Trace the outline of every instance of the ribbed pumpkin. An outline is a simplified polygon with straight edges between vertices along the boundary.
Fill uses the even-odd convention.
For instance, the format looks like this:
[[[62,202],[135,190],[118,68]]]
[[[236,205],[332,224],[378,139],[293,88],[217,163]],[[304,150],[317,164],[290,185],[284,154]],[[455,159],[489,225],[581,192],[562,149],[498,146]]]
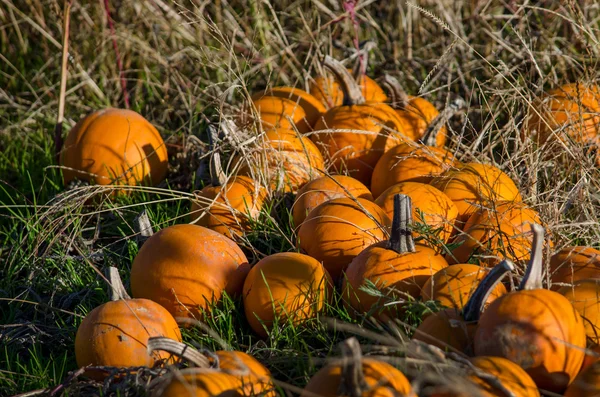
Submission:
[[[246,395],[240,389],[240,380],[236,377],[225,372],[210,368],[195,368],[183,370],[178,375],[173,377],[171,381],[160,396],[163,397],[212,397],[216,396],[223,397],[245,397]]]
[[[454,156],[448,151],[438,148],[421,145],[415,143],[407,142],[396,146],[385,152],[379,160],[374,168],[370,187],[373,195],[376,198],[388,188],[398,183],[410,181],[424,183],[429,183],[436,176],[438,176],[452,167],[455,161]]]
[[[311,131],[311,127],[308,122],[306,113],[299,103],[283,97],[273,96],[263,96],[252,100],[252,105],[260,119],[260,123],[263,129],[267,130],[277,128],[292,130],[296,129],[301,133],[305,133]],[[252,109],[248,109],[247,112],[249,115]]]
[[[442,306],[459,310],[462,310],[480,283],[488,273],[489,269],[470,264],[457,264],[440,270],[431,277],[424,285],[421,294],[422,300],[431,300],[438,301]],[[490,293],[485,303],[487,307],[494,300],[507,292],[505,286],[499,282]]]
[[[550,270],[553,290],[560,288],[562,284],[566,284],[571,285],[579,280],[590,279],[600,279],[600,251],[592,247],[576,246],[570,246],[562,249],[552,256],[550,262]]]
[[[299,247],[305,252],[322,263],[333,278],[337,280],[349,263],[368,246],[385,239],[386,231],[391,226],[391,220],[378,205],[365,199],[338,198],[323,203],[312,210],[302,224],[298,232]]]
[[[504,388],[513,393],[515,397],[539,397],[540,393],[533,379],[520,367],[511,361],[501,357],[483,356],[471,358],[470,361],[473,366],[480,370],[487,375],[495,376]],[[467,377],[481,388],[481,397],[492,397],[504,395],[504,392],[500,390],[492,384],[481,377],[474,374]]]
[[[458,210],[453,202],[442,192],[431,185],[415,182],[401,182],[385,190],[374,202],[381,206],[391,219],[393,217],[394,205],[394,198],[396,194],[403,194],[409,196],[415,208],[412,219],[415,222],[423,223],[429,227],[430,234],[427,238],[437,244],[437,239],[444,243],[448,242],[454,230],[454,224],[458,214]],[[414,233],[415,237],[421,235],[418,233]]]
[[[573,286],[565,286],[556,291],[568,299],[576,310],[580,313],[584,321],[587,336],[589,341],[595,344],[600,343],[600,279],[577,280]]]
[[[584,323],[580,315],[563,295],[542,288],[542,247],[545,233],[540,225],[532,225],[534,236],[531,261],[518,291],[501,296],[493,302],[481,316],[475,336],[475,354],[504,357],[520,365],[534,380],[539,388],[558,393],[563,392],[580,370],[584,357],[584,349],[586,345],[586,336]]]
[[[191,223],[211,229],[230,238],[242,235],[246,232],[251,230],[251,220],[258,217],[263,206],[266,196],[266,192],[260,185],[250,178],[242,175],[231,178],[227,178],[222,169],[219,152],[213,147],[216,140],[216,131],[212,126],[209,130],[210,141],[214,151],[210,160],[211,168],[211,185],[205,187],[200,191],[194,192],[189,216]]]
[[[320,118],[327,110],[327,109],[319,99],[307,92],[299,88],[287,87],[275,87],[266,91],[264,94],[258,93],[253,96],[253,99],[258,99],[264,96],[271,96],[281,98],[288,99],[296,103],[304,110],[307,123],[312,128],[314,127]]]
[[[372,282],[384,293],[401,300],[416,299],[420,296],[423,285],[436,272],[448,266],[443,256],[427,245],[415,244],[409,227],[412,217],[412,208],[410,196],[398,194],[394,200],[394,220],[392,226],[392,234],[390,239],[370,246],[353,259],[345,273],[342,293],[346,303],[361,313],[376,310],[374,314],[385,321],[402,311],[402,305],[389,306],[383,309],[379,298],[361,290],[367,280]]]
[[[572,83],[564,85],[552,90],[548,91],[544,97],[533,105],[538,111],[532,110],[523,127],[523,135],[530,135],[540,144],[557,139],[564,142],[571,139],[598,152],[600,140],[600,87],[596,85],[586,85],[582,83]],[[596,153],[596,162],[600,164],[600,156]]]
[[[309,182],[299,189],[292,210],[293,220],[296,227],[300,226],[310,212],[319,205],[327,201],[337,198],[348,197],[361,198],[371,201],[373,198],[367,187],[357,180],[351,177],[342,175],[326,175]]]
[[[564,397],[596,397],[600,395],[600,361],[597,361],[582,371],[569,386],[564,393]]]
[[[498,290],[498,286],[505,275],[514,269],[512,262],[505,260],[490,270],[481,281],[462,309],[448,308],[426,316],[411,338],[436,346],[443,350],[451,350],[472,355],[473,351],[473,340],[480,316],[490,300],[490,295]]]
[[[81,323],[77,331],[75,341],[75,354],[78,367],[91,366],[112,366],[121,367],[152,366],[160,360],[169,358],[169,354],[153,353],[147,353],[147,343],[149,338],[155,336],[164,336],[181,341],[181,333],[175,320],[167,310],[160,305],[148,299],[130,299],[121,282],[117,269],[113,267],[109,269],[109,281],[112,291],[111,301],[97,307],[87,314]],[[85,374],[96,379],[101,379],[106,375],[96,371],[92,372],[88,370]]]
[[[432,180],[431,184],[435,187],[441,190],[454,202],[458,209],[459,213],[458,219],[459,224],[466,222],[472,213],[476,211],[478,205],[484,205],[490,202],[507,201],[522,201],[521,194],[511,178],[495,166],[476,163],[467,163],[462,165],[457,170],[450,170]]]
[[[376,164],[383,153],[394,146],[409,139],[402,131],[402,124],[396,112],[387,104],[370,102],[366,101],[355,82],[343,67],[330,57],[326,57],[324,65],[334,72],[344,92],[344,101],[342,105],[330,109],[319,121],[315,127],[315,132],[311,137],[324,153],[324,157],[331,158],[334,166],[338,171],[347,170],[349,175],[357,179],[366,185],[370,184],[371,175]]]
[[[447,254],[448,263],[465,263],[475,259],[482,265],[493,266],[506,257],[514,262],[520,263],[529,260],[533,235],[530,230],[530,224],[542,224],[537,212],[520,202],[492,202],[493,207],[480,209],[473,213],[463,227],[464,233],[457,235],[453,242],[458,245],[451,253]]]
[[[162,229],[146,241],[133,261],[131,272],[131,289],[134,297],[150,299],[162,305],[175,317],[201,318],[202,309],[207,309],[210,303],[220,299],[224,291],[231,296],[240,294],[246,276],[250,270],[250,266],[243,252],[232,240],[212,230],[197,225],[181,224]]]
[[[344,359],[332,363],[319,370],[308,382],[301,397],[310,397],[314,396],[327,397],[348,396],[371,397],[397,396],[414,397],[410,383],[403,373],[387,363],[370,358],[363,358],[360,350],[360,346],[356,338],[350,338],[342,343],[342,352]]]
[[[295,192],[302,186],[309,181],[320,176],[325,168],[324,161],[320,151],[308,137],[297,135],[294,131],[282,129],[267,130],[264,135],[260,137],[257,145],[247,152],[236,157],[234,163],[240,167],[237,175],[244,175],[256,180],[260,180],[273,191],[288,192]]]
[[[300,253],[285,252],[271,255],[260,260],[250,271],[245,281],[243,291],[243,299],[246,318],[255,332],[262,337],[266,337],[276,321],[281,325],[290,322],[296,325],[301,324],[307,320],[316,317],[317,313],[323,308],[332,291],[331,279],[324,267],[315,259]]]
[[[221,370],[232,374],[239,373],[247,373],[241,377],[242,387],[245,396],[252,396],[259,395],[265,397],[273,397],[277,395],[272,380],[272,375],[268,369],[252,356],[244,352],[228,350],[228,351],[221,350],[215,352]]]
[[[162,138],[156,128],[141,115],[131,110],[111,108],[107,108],[90,114],[78,122],[70,131],[65,140],[60,156],[60,164],[64,167],[63,172],[64,184],[66,185],[75,179],[86,181],[92,181],[100,185],[114,184],[119,185],[134,185],[140,183],[150,183],[155,186],[166,176],[168,163],[166,147]]]

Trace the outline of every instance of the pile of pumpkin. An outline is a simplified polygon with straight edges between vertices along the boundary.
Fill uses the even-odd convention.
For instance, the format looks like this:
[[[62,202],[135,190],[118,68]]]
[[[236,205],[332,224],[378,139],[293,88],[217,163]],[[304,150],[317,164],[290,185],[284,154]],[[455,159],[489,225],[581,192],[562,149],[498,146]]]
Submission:
[[[553,247],[551,239],[544,243],[543,223],[536,211],[523,203],[519,190],[509,176],[493,165],[459,162],[445,147],[446,136],[445,122],[455,109],[438,110],[424,99],[407,96],[392,78],[384,78],[388,93],[366,75],[356,79],[341,64],[328,57],[322,63],[335,77],[314,79],[309,93],[296,88],[279,87],[254,96],[235,127],[256,132],[254,146],[232,158],[234,173],[225,175],[216,146],[218,131],[210,129],[214,152],[211,161],[211,185],[194,194],[190,223],[161,229],[144,243],[134,261],[131,272],[132,300],[120,287],[114,300],[97,308],[85,318],[77,334],[76,349],[78,365],[150,366],[175,354],[184,354],[178,324],[188,326],[210,314],[209,308],[224,295],[241,296],[248,322],[257,335],[266,338],[275,327],[302,325],[317,317],[338,289],[347,308],[356,315],[371,315],[384,322],[403,317],[408,302],[435,300],[448,309],[426,316],[413,338],[445,349],[473,356],[470,379],[487,395],[497,395],[497,389],[508,389],[516,395],[539,395],[538,388],[568,395],[582,395],[582,381],[600,387],[600,366],[583,350],[599,342],[596,332],[600,320],[599,285],[600,252],[590,247],[566,247],[549,259],[549,289],[542,288],[543,246]],[[155,127],[134,112],[111,109],[89,115],[71,130],[61,157],[66,184],[74,179],[91,179],[100,184],[158,183],[166,174],[166,149]],[[241,395],[258,392],[246,383],[260,387],[259,394],[273,387],[267,369],[242,352],[217,352],[215,357],[187,359],[199,368],[170,382],[176,396],[182,382],[207,393],[236,390]],[[569,137],[588,141],[597,135],[598,115],[588,116],[587,108],[600,113],[599,88],[573,84],[554,94],[542,113],[548,117],[531,116],[524,127],[543,144],[560,125]],[[235,240],[248,232],[273,191],[297,194],[291,210],[300,253],[287,252],[270,255],[251,266]],[[405,395],[412,393],[403,375],[384,363],[362,358],[361,393],[349,393],[342,372],[358,372],[339,363],[320,370],[307,386],[307,391],[325,395],[372,395],[371,386],[387,387]],[[484,381],[477,369],[497,376],[500,383]],[[447,389],[434,395],[461,395]],[[367,285],[375,285],[382,293],[368,292]],[[168,337],[176,342],[157,341],[152,337]],[[511,273],[510,283],[501,283],[501,277]],[[513,288],[515,278],[522,278],[518,288]],[[583,367],[580,381],[573,381]]]

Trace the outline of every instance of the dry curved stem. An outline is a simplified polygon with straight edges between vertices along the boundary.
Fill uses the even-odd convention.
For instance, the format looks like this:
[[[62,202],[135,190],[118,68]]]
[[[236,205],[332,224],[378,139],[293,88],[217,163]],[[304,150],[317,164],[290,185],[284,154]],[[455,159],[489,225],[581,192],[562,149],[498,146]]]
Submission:
[[[147,350],[150,355],[156,351],[164,351],[181,358],[193,364],[197,367],[204,368],[212,368],[209,359],[203,354],[197,350],[185,344],[166,337],[152,337],[148,339]]]
[[[368,387],[365,380],[362,368],[362,355],[360,345],[358,341],[355,337],[351,337],[341,343],[342,359],[341,381],[338,391],[339,396],[359,397],[363,395],[363,393]]]
[[[531,224],[531,228],[533,235],[531,254],[530,260],[521,283],[518,288],[518,290],[526,290],[543,289],[542,279],[544,233],[544,228],[538,224]]]
[[[409,98],[408,94],[404,91],[399,81],[394,77],[386,73],[380,81],[387,94],[390,99],[391,105],[393,109],[402,110],[406,109],[409,103]]]
[[[514,270],[514,265],[511,260],[506,259],[491,269],[487,275],[483,278],[467,302],[463,310],[463,318],[468,322],[473,322],[478,321],[490,294],[492,293],[495,288],[508,273]]]
[[[325,67],[331,71],[343,92],[343,106],[348,106],[364,104],[365,100],[359,85],[345,67],[339,62],[330,56],[326,55],[322,63]]]
[[[394,197],[394,209],[391,236],[388,242],[388,248],[393,250],[398,253],[402,254],[416,251],[415,245],[410,226],[412,219],[412,202],[409,196],[401,194],[396,194]]]
[[[131,299],[125,288],[123,284],[117,268],[113,266],[110,266],[107,271],[108,282],[110,286],[111,290],[111,300],[114,301]]]
[[[227,183],[227,178],[223,170],[221,163],[220,154],[216,148],[216,144],[218,140],[218,132],[217,128],[213,125],[208,125],[209,151],[212,152],[210,160],[210,173],[211,183],[213,187],[222,186]]]
[[[424,144],[427,146],[436,146],[436,139],[438,134],[442,127],[446,124],[448,120],[456,114],[462,111],[466,106],[466,102],[461,98],[456,98],[434,119],[431,122],[423,135],[420,140]]]

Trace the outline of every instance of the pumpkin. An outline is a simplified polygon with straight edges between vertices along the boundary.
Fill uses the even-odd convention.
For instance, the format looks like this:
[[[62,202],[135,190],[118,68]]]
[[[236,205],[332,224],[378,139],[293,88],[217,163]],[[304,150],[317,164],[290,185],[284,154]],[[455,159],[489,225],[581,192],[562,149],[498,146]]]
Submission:
[[[357,180],[351,177],[342,175],[327,175],[312,180],[299,189],[292,209],[292,213],[295,227],[299,227],[305,219],[308,213],[321,204],[335,198],[350,197],[366,199],[370,201],[374,199],[366,186]]]
[[[93,182],[100,185],[134,185],[140,183],[149,183],[156,186],[166,175],[168,163],[166,146],[157,129],[141,115],[131,110],[108,108],[91,113],[81,120],[71,129],[66,138],[60,156],[60,163],[63,168],[63,177],[65,186],[75,179]]]
[[[476,258],[482,265],[493,266],[505,257],[514,262],[521,263],[529,260],[533,235],[530,231],[530,224],[541,224],[540,217],[536,211],[518,202],[500,202],[494,203],[494,208],[481,208],[472,214],[463,227],[464,233],[458,234],[452,242],[457,245],[447,256],[448,263],[466,263]]]
[[[324,367],[314,374],[304,389],[300,397],[310,397],[314,396],[325,397],[350,396],[372,397],[397,396],[415,397],[409,381],[399,370],[387,363],[370,358],[363,358],[360,350],[360,346],[356,338],[350,338],[342,343],[342,350],[343,358]]]
[[[232,240],[217,232],[197,225],[181,224],[162,229],[147,240],[134,259],[131,271],[131,288],[134,297],[150,299],[164,306],[174,317],[193,318],[200,319],[204,310],[214,301],[219,301],[224,291],[231,296],[239,295],[250,266],[243,252]]]
[[[346,169],[349,175],[357,179],[366,185],[369,185],[373,169],[381,156],[385,151],[402,142],[411,139],[402,133],[403,126],[398,116],[392,108],[386,104],[366,102],[358,87],[346,70],[338,63],[330,57],[326,57],[324,65],[334,72],[344,92],[344,101],[342,106],[334,107],[324,114],[315,127],[315,133],[311,136],[326,156],[330,158],[335,169],[339,171]]]
[[[297,129],[301,133],[305,133],[312,130],[306,118],[306,113],[299,103],[283,97],[273,96],[262,96],[251,101],[251,107],[256,110],[261,125],[264,130],[279,128],[291,130]]]
[[[557,290],[564,284],[572,285],[577,281],[587,279],[600,279],[600,251],[591,247],[577,246],[570,246],[562,249],[552,256],[550,262],[550,275],[552,283],[552,289]]]
[[[263,136],[259,138],[258,143],[252,150],[236,157],[234,162],[239,168],[238,175],[244,175],[256,180],[263,180],[265,185],[270,187],[270,191],[295,192],[310,180],[320,176],[325,167],[323,158],[319,150],[308,137],[297,135],[294,131],[280,129],[267,131]]]
[[[385,152],[377,162],[373,171],[371,183],[371,191],[375,199],[388,188],[398,183],[410,181],[424,183],[430,183],[435,176],[438,176],[452,167],[455,161],[454,156],[449,152],[443,149],[406,142],[398,145]]]
[[[468,378],[473,382],[480,387],[480,391],[481,397],[491,397],[504,395],[503,391],[490,382],[486,379],[489,375],[494,376],[504,389],[520,397],[539,397],[540,393],[533,379],[520,367],[511,361],[501,357],[480,356],[468,359],[474,367],[481,371],[479,377],[477,373],[470,375]]]
[[[569,386],[564,393],[564,397],[595,397],[600,395],[600,361],[597,361],[582,371]]]
[[[298,231],[298,245],[304,252],[321,262],[334,279],[338,279],[348,264],[363,250],[374,243],[381,241],[385,238],[385,234],[391,223],[390,219],[378,205],[365,199],[338,198],[320,204],[310,212]]]
[[[533,105],[538,111],[532,111],[523,126],[523,136],[530,135],[540,146],[549,141],[558,140],[565,143],[570,139],[593,150],[598,151],[600,128],[600,87],[596,85],[586,85],[582,83],[572,83],[564,85],[552,90],[548,91],[542,99],[537,101]],[[596,162],[600,165],[600,156],[596,153]]]
[[[112,291],[111,301],[98,306],[85,316],[78,328],[75,340],[75,351],[77,366],[82,367],[90,365],[123,367],[152,366],[160,360],[168,359],[170,355],[158,353],[147,353],[148,338],[155,336],[164,336],[181,341],[181,334],[178,326],[172,315],[160,305],[148,299],[131,299],[124,288],[116,268],[112,267],[109,270],[109,281]],[[86,375],[99,380],[105,376],[101,372],[87,370]]]
[[[557,292],[566,297],[583,318],[588,340],[595,344],[600,343],[600,280],[589,279],[576,281],[572,286],[563,286]]]
[[[389,306],[382,310],[379,302],[379,298],[364,291],[360,288],[366,284],[366,280],[370,281],[379,289],[402,300],[415,299],[420,296],[423,285],[436,272],[448,266],[444,258],[430,246],[414,243],[410,227],[412,216],[411,200],[409,196],[399,194],[394,197],[394,216],[391,239],[370,246],[353,259],[345,273],[345,277],[343,282],[342,293],[346,303],[361,313],[376,309],[376,315],[385,322],[403,309],[400,305]]]
[[[563,295],[553,291],[542,289],[542,247],[544,240],[544,229],[535,223],[532,227],[534,236],[530,263],[518,291],[506,294],[493,301],[481,316],[474,340],[475,354],[504,357],[516,363],[526,370],[539,388],[558,393],[563,392],[579,371],[583,362],[586,343],[585,327],[582,318]]]
[[[249,177],[241,175],[228,179],[222,170],[219,152],[214,148],[216,140],[216,130],[210,125],[209,132],[210,145],[213,151],[211,158],[211,185],[206,186],[200,191],[194,191],[189,218],[192,224],[208,228],[231,238],[239,236],[252,229],[251,224],[252,219],[258,218],[266,198],[266,191]]]
[[[508,201],[522,201],[521,194],[511,178],[495,166],[476,163],[467,163],[462,165],[457,170],[450,170],[432,180],[431,184],[445,193],[454,202],[458,209],[459,215],[457,219],[459,226],[466,222],[472,213],[476,211],[478,205],[484,205],[489,202]]]
[[[180,373],[173,376],[171,381],[160,395],[163,397],[211,397],[215,396],[224,397],[242,397],[247,396],[240,389],[240,380],[233,375],[210,368],[194,368],[180,371]]]
[[[454,223],[458,214],[458,210],[453,202],[442,192],[431,185],[415,182],[401,182],[385,190],[374,202],[381,206],[390,218],[393,217],[394,205],[394,198],[396,194],[403,194],[409,196],[418,211],[414,211],[412,220],[426,225],[427,234],[425,235],[425,239],[438,243],[437,239],[443,243],[447,243],[454,231]],[[414,235],[419,236],[419,232]]]
[[[431,300],[438,301],[444,307],[453,308],[458,310],[462,310],[483,278],[485,277],[489,270],[476,265],[468,264],[457,264],[440,270],[431,277],[424,285],[421,292],[421,296],[423,300]],[[487,307],[494,300],[507,292],[505,286],[499,282],[490,293],[485,303]]]
[[[426,316],[413,334],[412,339],[421,341],[435,346],[443,350],[452,350],[462,353],[472,354],[473,346],[473,340],[480,316],[490,300],[490,295],[497,292],[501,281],[504,276],[514,269],[514,265],[508,259],[500,263],[490,270],[481,281],[462,309],[448,308]]]
[[[591,345],[593,346],[588,347],[588,348],[585,352],[585,357],[581,368],[580,373],[593,364],[598,361],[600,361],[600,345],[596,344]]]
[[[272,376],[269,370],[256,359],[249,354],[239,351],[229,351],[216,351],[215,354],[218,359],[218,366],[221,370],[231,374],[240,373],[248,373],[241,377],[242,386],[245,396],[251,396],[259,395],[265,397],[273,397],[277,395],[272,380]]]
[[[327,110],[327,109],[319,99],[305,91],[297,88],[287,87],[275,87],[268,90],[263,94],[259,93],[254,95],[252,99],[258,99],[263,96],[271,96],[281,98],[288,99],[296,103],[304,110],[306,121],[311,128],[313,128],[321,117]]]
[[[253,330],[262,337],[266,337],[274,325],[289,322],[295,325],[299,325],[316,316],[319,311],[323,308],[332,291],[329,275],[321,263],[315,259],[300,253],[285,252],[271,255],[260,260],[250,271],[245,281],[243,289],[243,300],[246,317]]]

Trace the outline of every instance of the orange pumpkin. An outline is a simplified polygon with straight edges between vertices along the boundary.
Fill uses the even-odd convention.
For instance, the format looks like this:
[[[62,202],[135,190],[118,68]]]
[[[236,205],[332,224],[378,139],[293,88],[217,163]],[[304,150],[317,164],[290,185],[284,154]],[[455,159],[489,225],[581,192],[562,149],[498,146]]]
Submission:
[[[181,341],[181,334],[178,326],[172,315],[160,305],[148,299],[131,299],[127,294],[120,280],[117,269],[112,267],[109,273],[109,279],[112,289],[112,300],[97,307],[87,314],[81,323],[77,331],[75,341],[75,354],[78,367],[91,366],[112,366],[121,367],[152,366],[160,360],[169,358],[169,354],[151,353],[147,351],[148,338],[155,336],[164,336]],[[101,379],[106,375],[96,371],[86,371],[86,375],[96,379]]]
[[[355,82],[343,67],[331,58],[326,56],[324,65],[334,72],[344,92],[344,104],[330,109],[315,126],[315,133],[311,136],[324,153],[325,157],[329,157],[337,171],[348,170],[348,174],[365,184],[369,185],[373,169],[381,156],[385,151],[402,142],[411,139],[402,133],[402,123],[393,109],[384,103],[378,103],[366,102]]]
[[[600,251],[591,247],[575,246],[570,246],[562,249],[552,256],[550,262],[550,269],[552,285],[552,289],[556,290],[560,288],[562,284],[566,284],[571,285],[577,281],[587,279],[600,279]]]
[[[520,367],[511,361],[501,357],[482,356],[469,359],[470,363],[484,374],[494,376],[504,388],[516,396],[523,397],[539,397],[540,393],[533,379]],[[480,387],[480,391],[481,397],[493,397],[506,394],[481,376],[473,374],[467,378]]]
[[[544,232],[541,226],[533,225],[534,238],[530,264],[518,291],[504,295],[493,301],[480,318],[474,341],[475,354],[504,357],[520,365],[533,379],[539,388],[559,393],[564,391],[580,370],[584,357],[584,349],[586,345],[586,336],[584,323],[580,315],[572,306],[568,299],[556,292],[542,289],[542,247],[544,240]]]
[[[415,182],[401,182],[385,190],[374,202],[381,206],[390,218],[393,217],[394,205],[394,198],[396,194],[403,194],[409,196],[417,211],[413,212],[412,221],[427,225],[429,233],[424,237],[430,240],[434,238],[434,243],[438,244],[437,238],[443,243],[447,243],[454,231],[454,224],[458,214],[458,210],[453,202],[442,192],[431,185]],[[419,236],[419,232],[414,235]]]
[[[359,253],[372,244],[381,241],[385,238],[385,233],[391,223],[390,219],[378,205],[365,199],[338,198],[323,203],[312,210],[300,227],[298,233],[299,247],[309,255],[321,262],[334,279],[339,278],[345,268]]]
[[[600,393],[600,361],[597,361],[582,371],[569,386],[564,393],[564,397],[597,397]]]
[[[66,138],[60,156],[60,163],[63,168],[63,177],[65,186],[75,179],[87,181],[92,181],[100,185],[134,185],[140,183],[150,183],[155,186],[166,176],[168,163],[166,147],[162,138],[156,128],[143,117],[134,111],[114,108],[107,108],[90,114],[78,122],[70,131]]]
[[[412,217],[411,200],[409,196],[398,194],[394,200],[394,220],[392,226],[392,234],[389,241],[384,241],[370,246],[353,259],[345,273],[342,292],[347,304],[362,313],[377,310],[377,314],[384,322],[403,310],[400,305],[388,306],[382,310],[379,298],[360,289],[367,280],[396,299],[406,300],[411,298],[415,299],[420,296],[423,285],[436,272],[448,266],[443,256],[427,245],[415,244],[409,227]]]
[[[457,235],[453,242],[458,245],[451,253],[447,254],[448,263],[465,263],[476,258],[482,265],[493,266],[504,258],[508,258],[517,263],[525,262],[529,259],[533,235],[530,231],[530,225],[542,223],[536,211],[519,202],[492,203],[494,208],[482,208],[473,213],[463,227],[464,233]]]
[[[335,198],[349,197],[360,198],[372,201],[373,197],[367,187],[357,180],[351,177],[342,175],[326,175],[309,182],[299,189],[292,210],[293,220],[296,227],[300,226],[310,212],[319,205]]]
[[[534,104],[536,111],[532,110],[531,114],[524,124],[523,135],[530,135],[540,145],[557,139],[562,142],[566,142],[571,139],[592,149],[598,151],[600,142],[600,87],[596,85],[587,85],[580,83],[570,83],[549,91],[543,98]],[[600,156],[596,153],[596,162],[600,164]]]
[[[192,368],[180,371],[174,375],[169,383],[160,395],[163,397],[212,397],[216,396],[223,397],[243,397],[248,396],[240,390],[241,381],[238,378],[225,372],[222,372],[217,369],[207,368]]]
[[[580,372],[580,374],[586,369],[593,364],[599,361],[600,361],[600,345],[596,344],[591,345],[593,346],[588,347],[585,352],[585,356]]]
[[[454,202],[458,209],[459,213],[458,220],[459,226],[467,221],[471,214],[476,211],[478,205],[484,205],[490,202],[507,201],[522,201],[521,194],[511,178],[495,166],[476,163],[467,163],[462,165],[457,170],[450,170],[432,180],[431,184],[445,193]]]
[[[455,161],[454,156],[449,152],[443,149],[406,142],[396,146],[385,152],[376,164],[372,174],[371,187],[371,191],[376,198],[388,188],[398,183],[410,181],[424,183],[430,183],[435,176],[438,176],[452,167]]]
[[[241,249],[230,239],[212,230],[196,225],[182,224],[168,227],[159,231],[146,241],[133,261],[131,272],[131,288],[134,297],[150,299],[162,305],[175,317],[194,318],[199,319],[203,310],[207,309],[211,303],[220,299],[224,291],[231,296],[241,293],[244,280],[251,267]]]
[[[295,101],[281,97],[275,96],[263,96],[252,100],[251,105],[256,111],[263,129],[267,130],[275,128],[279,128],[291,130],[297,129],[301,133],[305,133],[312,130],[307,120],[307,116],[305,110]]]
[[[443,350],[452,350],[462,353],[472,354],[474,336],[480,316],[490,300],[490,295],[497,291],[503,277],[515,268],[511,261],[505,260],[490,270],[480,282],[462,310],[454,308],[445,309],[425,317],[414,333],[412,338],[435,346]],[[446,268],[451,269],[457,265]]]
[[[415,397],[410,384],[404,374],[389,364],[370,358],[362,358],[358,342],[354,337],[342,343],[342,347],[345,360],[332,363],[324,367],[313,376],[305,387],[301,397],[309,397],[314,396],[325,397],[352,396],[371,397],[398,396]]]
[[[265,397],[273,397],[277,395],[270,371],[257,360],[249,354],[239,351],[216,351],[215,354],[218,358],[219,368],[223,371],[234,375],[238,373],[246,374],[240,377],[243,391],[245,396],[252,396],[259,395]]]
[[[296,325],[302,324],[307,320],[315,317],[325,304],[332,291],[330,277],[324,267],[315,259],[303,254],[288,252],[283,252],[268,256],[259,261],[250,271],[244,283],[243,294],[244,307],[247,319],[251,327],[259,335],[265,338],[276,323],[283,324],[290,322]]]
[[[321,117],[327,110],[327,109],[319,99],[307,92],[298,88],[286,87],[274,87],[264,93],[264,96],[271,96],[281,98],[288,99],[298,104],[304,111],[306,115],[306,120],[310,127],[313,128]],[[257,99],[263,96],[260,92],[259,94],[254,94],[253,99]]]
[[[421,294],[422,300],[431,300],[438,301],[442,306],[459,310],[462,310],[483,278],[485,277],[489,270],[476,265],[468,264],[457,264],[440,270],[431,277],[424,285]],[[507,292],[504,284],[498,283],[490,293],[485,303],[487,307],[494,300]]]
[[[576,310],[580,313],[584,321],[587,336],[590,341],[595,344],[600,343],[600,280],[596,279],[590,279],[577,281],[571,286],[565,286],[556,291],[568,299]]]

